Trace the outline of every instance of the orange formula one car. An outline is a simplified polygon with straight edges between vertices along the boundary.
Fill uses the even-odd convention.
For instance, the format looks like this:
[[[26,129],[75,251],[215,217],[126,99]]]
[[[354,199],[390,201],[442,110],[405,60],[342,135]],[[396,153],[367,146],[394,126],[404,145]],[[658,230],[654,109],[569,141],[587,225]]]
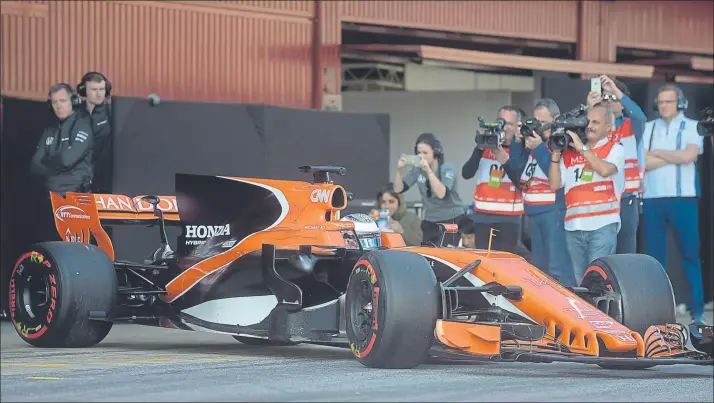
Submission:
[[[509,253],[429,245],[407,248],[399,234],[380,231],[369,215],[355,214],[339,218],[352,194],[333,182],[330,175],[347,173],[343,167],[309,166],[300,169],[313,174],[314,182],[304,182],[176,174],[176,196],[147,196],[131,198],[121,195],[67,193],[65,197],[51,194],[57,231],[65,241],[36,244],[17,260],[10,282],[11,316],[19,336],[31,345],[43,347],[87,347],[103,341],[116,321],[180,329],[225,333],[246,344],[283,345],[307,343],[349,347],[358,361],[371,368],[414,368],[430,356],[498,361],[575,362],[618,368],[642,368],[665,364],[712,365],[712,326],[676,325],[673,292],[664,268],[646,255],[617,255],[595,260],[587,269],[579,287],[565,288],[518,256]],[[104,226],[130,224],[159,226],[161,245],[146,263],[118,260]],[[171,250],[166,234],[167,224],[182,227],[175,251]],[[454,231],[454,226],[443,225],[443,234]],[[690,339],[695,349],[685,347]]]

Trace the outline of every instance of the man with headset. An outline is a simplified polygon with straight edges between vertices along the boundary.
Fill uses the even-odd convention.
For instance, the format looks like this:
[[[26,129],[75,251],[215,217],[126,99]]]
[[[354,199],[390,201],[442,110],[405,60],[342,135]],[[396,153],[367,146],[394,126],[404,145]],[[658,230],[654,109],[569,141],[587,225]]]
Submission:
[[[703,290],[700,255],[700,243],[698,227],[698,206],[699,188],[696,163],[699,155],[703,153],[703,137],[699,136],[696,128],[697,121],[685,117],[683,112],[687,106],[687,102],[681,89],[672,84],[666,84],[658,89],[655,101],[660,118],[646,123],[642,142],[645,148],[646,172],[644,190],[644,212],[643,216],[645,237],[646,253],[654,257],[665,267],[667,263],[667,226],[671,226],[677,244],[682,255],[682,263],[687,275],[691,288],[691,297],[689,308],[695,322],[703,322]]]
[[[110,80],[100,72],[88,72],[82,77],[80,83],[76,86],[78,95],[85,99],[86,105],[84,113],[91,119],[94,137],[93,159],[94,175],[92,190],[96,193],[111,193],[113,156],[112,149],[111,122],[111,115],[110,106],[107,102],[111,95],[112,86]]]
[[[69,192],[89,192],[93,178],[92,149],[94,144],[91,121],[74,110],[81,105],[81,100],[68,83],[58,83],[51,87],[48,96],[48,101],[58,119],[57,124],[46,128],[41,137],[31,163],[31,173],[44,179],[44,190],[58,193]]]

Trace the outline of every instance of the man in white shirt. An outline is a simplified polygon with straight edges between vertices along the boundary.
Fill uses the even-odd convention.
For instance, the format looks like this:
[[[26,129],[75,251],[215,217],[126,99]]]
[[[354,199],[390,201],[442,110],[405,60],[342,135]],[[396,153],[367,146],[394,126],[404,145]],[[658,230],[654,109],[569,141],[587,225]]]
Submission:
[[[571,146],[563,151],[553,151],[550,167],[549,180],[551,188],[555,190],[564,187],[566,210],[565,218],[566,244],[571,257],[576,281],[580,282],[588,265],[597,258],[614,254],[617,246],[617,235],[621,227],[620,210],[620,200],[625,187],[624,172],[625,151],[623,144],[609,139],[609,135],[615,124],[614,113],[604,103],[598,103],[589,109],[587,117],[589,122],[586,131],[586,145],[582,142],[575,132],[567,131],[572,140]]]
[[[685,117],[683,113],[687,102],[680,88],[667,83],[658,89],[656,102],[660,118],[646,123],[643,138],[645,150],[646,169],[644,191],[644,212],[643,217],[645,237],[646,253],[654,257],[665,267],[667,263],[667,226],[670,225],[682,256],[682,263],[691,286],[691,299],[689,305],[694,322],[703,322],[703,290],[700,255],[700,243],[698,227],[698,207],[699,187],[696,163],[699,155],[703,153],[703,137],[699,136],[696,129],[697,121]]]

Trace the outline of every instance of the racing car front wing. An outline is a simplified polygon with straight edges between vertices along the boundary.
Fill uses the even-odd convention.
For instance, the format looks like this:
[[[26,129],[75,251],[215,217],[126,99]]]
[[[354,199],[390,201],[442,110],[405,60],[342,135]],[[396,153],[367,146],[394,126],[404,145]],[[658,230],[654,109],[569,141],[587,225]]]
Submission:
[[[683,328],[683,325],[665,325],[653,327],[647,342],[648,352],[660,352],[656,354],[644,355],[625,354],[618,356],[589,355],[573,351],[556,339],[549,336],[543,326],[531,324],[513,323],[468,323],[456,320],[438,320],[435,332],[437,341],[432,349],[432,357],[454,360],[503,362],[522,362],[539,363],[568,362],[627,368],[647,368],[660,365],[714,365],[711,353],[686,349],[686,337],[681,336],[677,339],[655,340],[660,328],[673,327]],[[711,335],[711,325],[706,329]]]

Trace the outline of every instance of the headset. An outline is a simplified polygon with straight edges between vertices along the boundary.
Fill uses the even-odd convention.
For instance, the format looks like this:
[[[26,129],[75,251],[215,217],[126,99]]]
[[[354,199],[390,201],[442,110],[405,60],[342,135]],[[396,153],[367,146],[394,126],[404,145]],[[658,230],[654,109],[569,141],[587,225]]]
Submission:
[[[70,102],[73,109],[78,108],[83,102],[81,98],[75,91],[71,85],[67,83],[58,83],[53,85],[48,93],[47,98],[47,102],[51,110],[52,108],[52,103],[51,96],[53,92],[56,92],[61,89],[65,89],[68,93],[70,97]]]
[[[85,74],[82,78],[79,84],[76,86],[78,94],[83,97],[86,97],[86,83],[90,75],[98,75],[102,77],[106,84],[106,91],[105,95],[107,98],[111,96],[111,92],[112,86],[111,81],[103,74],[99,72],[90,71]]]
[[[661,92],[668,91],[675,91],[677,95],[677,110],[682,111],[686,110],[688,106],[688,101],[683,92],[679,87],[672,84],[664,84],[656,91],[658,96]],[[653,111],[658,111],[657,98],[655,97],[653,105]]]
[[[414,149],[414,154],[418,156],[418,152],[417,148],[418,144],[423,143],[427,144],[431,146],[433,151],[434,157],[437,161],[439,165],[436,174],[438,179],[441,181],[441,171],[444,161],[444,154],[443,149],[440,142],[433,133],[423,133],[417,138]],[[431,188],[430,183],[427,179],[426,183],[427,189],[427,197],[431,197]]]
[[[418,155],[417,147],[419,143],[424,143],[429,144],[432,148],[434,154],[434,158],[442,165],[444,161],[444,154],[442,146],[440,142],[433,133],[423,133],[417,138],[414,149],[414,154]]]

